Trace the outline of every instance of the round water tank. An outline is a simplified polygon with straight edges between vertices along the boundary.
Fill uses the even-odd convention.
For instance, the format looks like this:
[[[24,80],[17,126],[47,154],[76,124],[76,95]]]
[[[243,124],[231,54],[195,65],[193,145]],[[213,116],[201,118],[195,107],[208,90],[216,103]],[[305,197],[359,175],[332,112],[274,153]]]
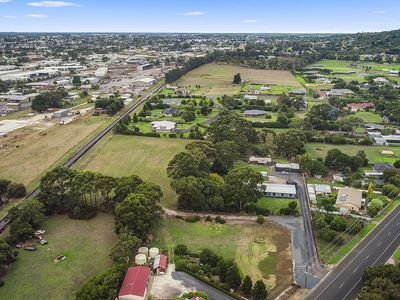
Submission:
[[[149,254],[150,258],[152,258],[156,257],[159,253],[159,249],[157,248],[152,248],[149,250]]]
[[[149,249],[146,247],[140,247],[138,250],[138,254],[143,254],[147,256],[148,254]]]
[[[138,265],[144,265],[146,263],[147,259],[146,255],[144,254],[139,254],[135,256],[135,263]]]

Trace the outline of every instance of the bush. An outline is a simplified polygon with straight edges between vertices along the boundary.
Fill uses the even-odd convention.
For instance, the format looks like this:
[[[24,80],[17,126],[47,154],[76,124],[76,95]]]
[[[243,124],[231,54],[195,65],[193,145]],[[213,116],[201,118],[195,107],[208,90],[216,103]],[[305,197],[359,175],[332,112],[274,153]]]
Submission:
[[[25,196],[27,192],[25,186],[22,184],[14,183],[12,183],[8,185],[7,190],[7,194],[9,198],[20,198]]]
[[[261,215],[260,214],[257,218],[257,223],[260,224],[264,224],[265,220],[263,216]]]
[[[211,216],[207,215],[209,216],[206,216],[205,221],[208,222],[212,222],[212,220]]]
[[[191,217],[187,217],[183,220],[185,220],[185,222],[191,223],[195,223],[199,221],[200,221],[200,216],[189,216]]]
[[[220,224],[225,224],[226,222],[226,220],[220,216],[218,216],[215,218],[215,222],[219,223]]]
[[[186,255],[188,254],[188,250],[187,246],[183,244],[180,244],[176,246],[174,251],[175,255]]]
[[[76,206],[70,211],[68,213],[69,218],[73,219],[77,219],[88,220],[96,216],[97,214],[97,208],[93,207],[80,207]]]

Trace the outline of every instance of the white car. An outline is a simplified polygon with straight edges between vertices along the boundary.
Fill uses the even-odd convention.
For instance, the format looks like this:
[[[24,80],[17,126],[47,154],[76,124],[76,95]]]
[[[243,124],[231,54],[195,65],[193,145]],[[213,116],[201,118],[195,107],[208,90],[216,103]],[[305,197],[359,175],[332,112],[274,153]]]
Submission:
[[[41,239],[39,243],[42,245],[43,245],[47,244],[47,240],[43,239]]]

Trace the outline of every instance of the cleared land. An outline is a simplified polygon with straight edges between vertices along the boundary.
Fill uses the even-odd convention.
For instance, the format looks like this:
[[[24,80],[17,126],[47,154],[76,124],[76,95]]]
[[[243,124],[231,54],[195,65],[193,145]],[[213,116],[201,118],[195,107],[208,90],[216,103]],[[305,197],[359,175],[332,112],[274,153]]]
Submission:
[[[282,198],[262,197],[262,198],[258,200],[257,205],[258,207],[267,209],[274,215],[278,215],[281,208],[287,208],[289,203],[295,200],[298,204],[297,205],[297,211],[299,211],[299,207],[300,207],[298,199]]]
[[[274,224],[267,223],[263,225],[251,224],[227,224],[195,223],[189,223],[179,220],[167,220],[160,225],[154,236],[153,244],[165,249],[172,250],[177,244],[185,244],[191,252],[200,252],[202,248],[206,247],[214,251],[223,257],[234,259],[238,264],[242,273],[251,276],[253,280],[263,279],[268,284],[269,288],[282,284],[292,273],[292,265],[290,249],[290,236],[289,232]]]
[[[349,155],[356,155],[359,150],[364,150],[368,159],[370,163],[374,163],[383,162],[393,163],[400,158],[400,147],[371,146],[351,145],[336,145],[317,143],[307,143],[305,147],[307,152],[314,158],[321,157],[325,157],[328,151],[332,149],[336,148]],[[394,152],[395,156],[391,157],[383,156],[379,153],[383,150],[389,150]]]
[[[70,219],[66,216],[54,216],[47,220],[44,225],[46,232],[45,237],[50,244],[44,246],[38,245],[38,250],[34,252],[19,250],[17,261],[9,272],[4,278],[5,284],[0,290],[0,299],[74,299],[74,293],[79,286],[92,276],[107,269],[111,264],[109,254],[117,239],[114,229],[114,220],[112,215],[102,214],[89,221],[75,220]],[[59,255],[65,255],[66,259],[59,263],[54,263],[54,259]]]
[[[109,118],[101,116],[98,117],[86,116],[76,120],[68,125],[62,126],[57,124],[51,127],[46,128],[28,127],[12,132],[8,137],[1,139],[2,145],[7,144],[7,146],[0,149],[0,176],[14,181],[23,183],[31,188],[41,175],[66,155],[72,149],[84,141],[99,128],[106,123]]]
[[[243,81],[260,84],[286,86],[297,88],[301,87],[300,84],[289,71],[279,70],[266,70],[254,69],[233,65],[211,63],[211,64],[204,65],[190,72],[177,81],[175,84],[179,86],[183,86],[189,88],[193,94],[200,95],[212,95],[235,94],[239,92],[242,86],[232,84],[233,76],[239,72]],[[200,88],[196,88],[196,84],[200,86]]]
[[[138,137],[134,136],[114,135],[112,134],[101,142],[91,150],[76,164],[75,168],[90,170],[113,176],[139,175],[144,180],[153,182],[161,186],[164,196],[161,203],[164,207],[171,208],[176,208],[176,195],[170,186],[170,180],[167,176],[166,169],[169,162],[176,153],[183,151],[185,146],[190,141],[182,139],[158,138]]]

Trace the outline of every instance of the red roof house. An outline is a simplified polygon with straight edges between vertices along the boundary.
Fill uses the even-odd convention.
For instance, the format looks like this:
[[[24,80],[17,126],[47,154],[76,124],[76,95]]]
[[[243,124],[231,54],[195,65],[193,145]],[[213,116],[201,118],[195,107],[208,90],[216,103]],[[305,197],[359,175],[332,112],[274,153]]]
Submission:
[[[146,298],[148,284],[151,278],[150,273],[150,268],[143,266],[132,267],[128,268],[128,269],[118,295],[118,300],[138,300]]]
[[[352,110],[352,111],[356,111],[361,110],[368,108],[372,108],[376,105],[374,103],[370,102],[366,103],[351,103],[346,106]]]

